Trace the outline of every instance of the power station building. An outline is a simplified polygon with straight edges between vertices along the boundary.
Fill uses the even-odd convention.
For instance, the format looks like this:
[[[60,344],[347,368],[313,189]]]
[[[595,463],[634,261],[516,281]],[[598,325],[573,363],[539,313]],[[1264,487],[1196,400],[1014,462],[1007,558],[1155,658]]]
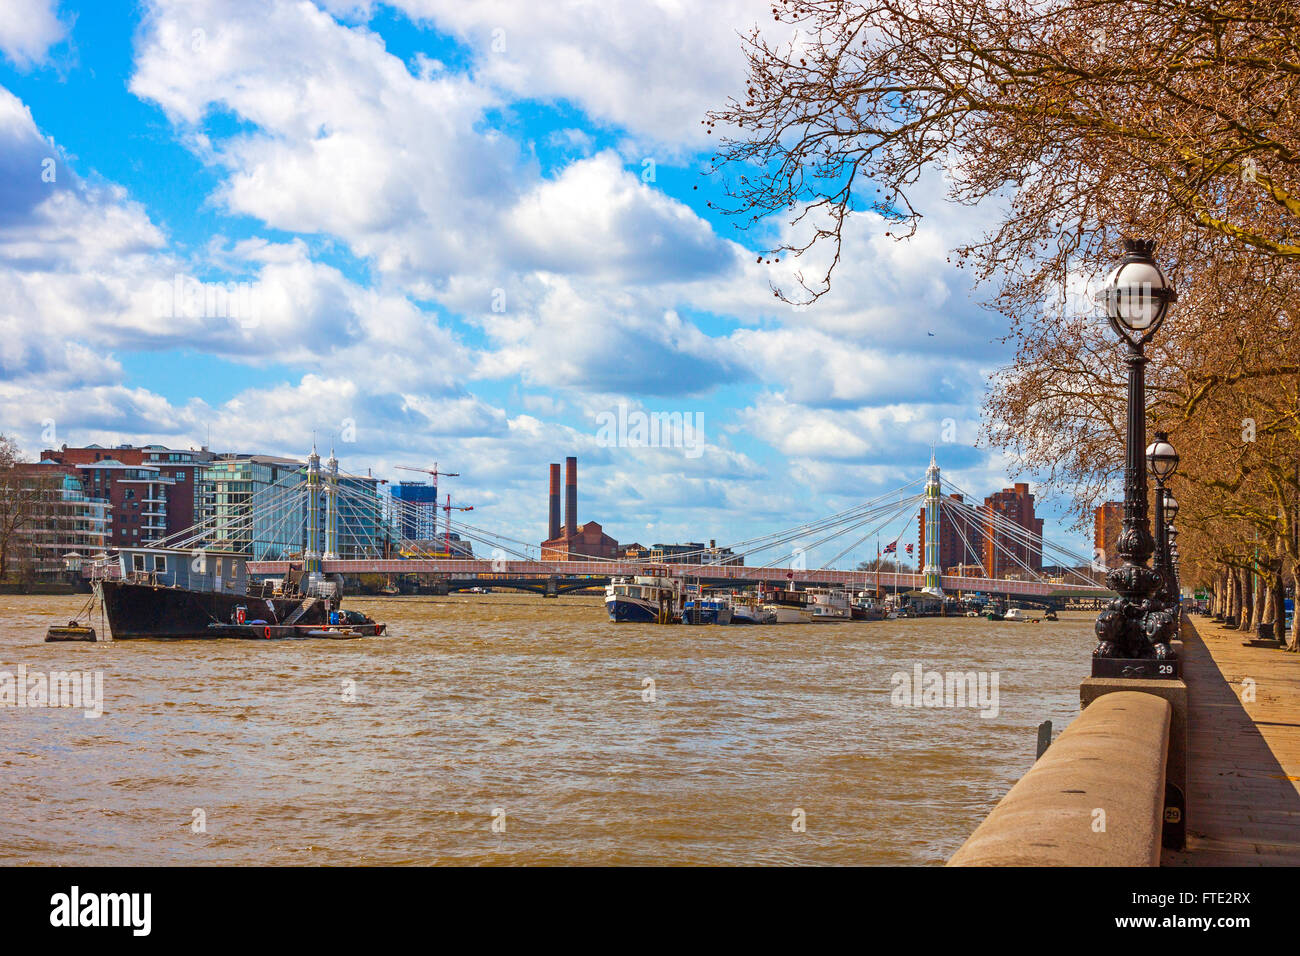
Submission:
[[[549,515],[547,539],[541,542],[541,560],[548,561],[581,560],[588,558],[616,558],[620,555],[617,541],[604,533],[600,523],[590,521],[580,526],[577,522],[577,506],[578,498],[576,457],[570,455],[565,462],[564,493],[564,523],[561,527],[560,500],[560,464],[552,463],[549,467]]]

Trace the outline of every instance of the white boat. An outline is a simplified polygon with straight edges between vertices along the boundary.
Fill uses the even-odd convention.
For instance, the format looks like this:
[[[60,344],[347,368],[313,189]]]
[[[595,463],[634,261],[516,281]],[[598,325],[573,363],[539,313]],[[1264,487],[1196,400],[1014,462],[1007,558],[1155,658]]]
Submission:
[[[807,592],[793,589],[777,589],[771,592],[771,602],[764,605],[764,609],[773,613],[777,624],[798,624],[811,622],[811,609],[809,605]]]
[[[781,624],[797,624],[808,623],[811,619],[811,611],[806,607],[778,604],[764,605],[764,610],[771,613],[774,617],[774,623]]]
[[[743,598],[733,598],[731,607],[732,611],[731,624],[766,624],[777,623],[777,616],[775,612],[760,604],[756,601],[747,600]]]
[[[1040,620],[1042,616],[1042,612],[1034,610],[1030,610],[1019,608],[1009,608],[1002,619],[1006,621],[1032,621],[1036,622]]]
[[[657,621],[661,613],[672,613],[676,600],[678,581],[664,577],[648,575],[629,577],[616,577],[606,588],[605,604],[611,621],[617,622],[652,623]]]
[[[813,623],[843,623],[852,620],[851,606],[849,592],[841,589],[823,588],[809,588],[806,592],[808,596],[810,619]]]

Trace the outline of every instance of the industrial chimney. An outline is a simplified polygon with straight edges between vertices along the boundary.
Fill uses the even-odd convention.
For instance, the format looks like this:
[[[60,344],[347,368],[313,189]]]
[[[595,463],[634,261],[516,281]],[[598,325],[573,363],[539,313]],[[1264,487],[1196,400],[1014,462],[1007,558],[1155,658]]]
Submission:
[[[560,501],[560,473],[561,467],[559,463],[552,463],[549,467],[550,476],[549,493],[549,519],[547,540],[553,540],[558,538],[561,532]]]
[[[569,455],[566,459],[565,494],[565,532],[567,536],[575,536],[577,532],[577,458]]]

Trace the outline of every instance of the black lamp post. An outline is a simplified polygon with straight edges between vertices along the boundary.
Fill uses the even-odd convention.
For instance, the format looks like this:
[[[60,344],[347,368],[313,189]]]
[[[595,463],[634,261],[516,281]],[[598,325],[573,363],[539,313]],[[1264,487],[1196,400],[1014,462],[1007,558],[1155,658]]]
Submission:
[[[1147,468],[1155,481],[1154,511],[1155,545],[1153,567],[1161,576],[1161,585],[1155,596],[1163,601],[1167,608],[1172,605],[1172,590],[1170,584],[1169,540],[1167,534],[1167,524],[1171,519],[1167,512],[1168,502],[1172,499],[1166,486],[1167,481],[1175,474],[1179,460],[1177,452],[1169,442],[1166,432],[1156,432],[1154,441],[1146,449]]]
[[[1093,652],[1092,674],[1096,677],[1178,677],[1178,669],[1170,643],[1175,633],[1175,618],[1153,594],[1164,582],[1163,575],[1146,564],[1155,547],[1149,524],[1144,452],[1146,444],[1144,378],[1145,348],[1160,326],[1177,295],[1153,258],[1154,241],[1125,239],[1125,255],[1109,276],[1098,297],[1114,330],[1127,347],[1128,390],[1123,525],[1116,544],[1122,563],[1107,573],[1107,584],[1120,595],[1099,615],[1096,624],[1098,643]]]
[[[1167,574],[1169,582],[1169,591],[1174,608],[1179,608],[1181,604],[1180,591],[1177,570],[1178,551],[1176,541],[1178,533],[1174,523],[1178,510],[1178,502],[1166,488],[1164,504],[1164,514],[1166,522],[1166,538],[1168,546],[1168,559]]]

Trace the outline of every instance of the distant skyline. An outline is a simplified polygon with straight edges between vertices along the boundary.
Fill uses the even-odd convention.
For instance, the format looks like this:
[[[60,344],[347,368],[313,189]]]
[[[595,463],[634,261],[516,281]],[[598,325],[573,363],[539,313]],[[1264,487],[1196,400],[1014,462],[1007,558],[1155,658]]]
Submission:
[[[333,444],[345,469],[400,481],[399,463],[461,471],[450,490],[475,504],[475,524],[537,542],[547,529],[546,464],[577,454],[581,464],[580,521],[599,520],[618,541],[740,540],[843,509],[922,476],[933,445],[946,476],[981,497],[1013,483],[1006,459],[976,442],[986,376],[1009,359],[1003,318],[978,306],[968,275],[948,264],[948,250],[991,223],[990,210],[947,205],[938,170],[923,185],[920,231],[901,243],[870,213],[855,216],[832,293],[804,311],[780,303],[769,282],[787,283],[793,263],[759,264],[759,252],[786,224],[767,221],[745,232],[707,206],[724,198],[720,182],[704,175],[711,150],[702,115],[745,87],[739,33],[771,20],[770,3],[737,0],[669,9],[656,4],[534,3],[152,0],[128,12],[114,5],[8,0],[0,29],[0,428],[33,457],[46,446],[154,442],[300,457]],[[1090,554],[1090,536],[1061,528],[1061,502],[1039,500],[1048,537]],[[689,433],[636,430],[656,413],[689,426]],[[867,544],[841,565],[875,556]]]

